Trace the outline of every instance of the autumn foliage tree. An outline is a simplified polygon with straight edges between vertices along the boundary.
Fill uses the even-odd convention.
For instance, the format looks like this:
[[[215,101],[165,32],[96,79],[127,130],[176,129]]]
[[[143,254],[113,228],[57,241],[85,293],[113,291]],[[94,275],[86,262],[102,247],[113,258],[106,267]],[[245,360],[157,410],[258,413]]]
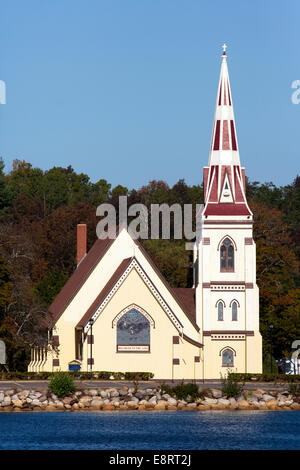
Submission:
[[[128,206],[140,202],[150,209],[151,204],[193,204],[194,208],[203,201],[203,186],[188,186],[182,179],[171,187],[165,181],[152,181],[141,188],[129,189],[120,184],[114,187],[104,179],[92,183],[88,175],[75,172],[72,167],[54,167],[46,171],[36,168],[23,160],[15,160],[11,171],[5,175],[2,159],[0,162],[0,338],[6,340],[8,353],[8,365],[10,369],[26,370],[31,344],[45,344],[45,331],[41,326],[49,305],[76,267],[76,224],[86,222],[88,229],[88,250],[96,239],[96,207],[103,202],[110,202],[118,209],[119,196],[127,196]],[[278,359],[291,354],[291,342],[300,338],[300,278],[299,273],[300,251],[300,178],[296,177],[292,184],[280,188],[271,183],[247,182],[247,198],[254,215],[254,235],[257,251],[257,280],[260,290],[260,318],[265,354],[269,351],[269,324],[274,324],[273,334],[274,356]],[[171,240],[143,240],[143,245],[172,287],[191,287],[193,283],[191,252],[185,250],[185,240],[174,240],[171,233]],[[149,216],[149,233],[152,220]]]

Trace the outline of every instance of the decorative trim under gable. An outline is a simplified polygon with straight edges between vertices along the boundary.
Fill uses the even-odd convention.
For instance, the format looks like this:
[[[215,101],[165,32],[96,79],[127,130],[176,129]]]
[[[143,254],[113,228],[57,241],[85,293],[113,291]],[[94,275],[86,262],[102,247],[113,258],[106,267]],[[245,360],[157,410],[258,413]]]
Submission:
[[[132,270],[135,269],[141,277],[160,305],[174,325],[178,331],[182,331],[183,327],[182,323],[178,319],[174,313],[167,304],[162,297],[154,285],[134,257],[131,262],[127,268],[113,287],[109,293],[101,304],[91,318],[95,321],[104,309],[119,288]],[[84,327],[84,332],[86,333],[90,330],[90,325],[88,324]]]

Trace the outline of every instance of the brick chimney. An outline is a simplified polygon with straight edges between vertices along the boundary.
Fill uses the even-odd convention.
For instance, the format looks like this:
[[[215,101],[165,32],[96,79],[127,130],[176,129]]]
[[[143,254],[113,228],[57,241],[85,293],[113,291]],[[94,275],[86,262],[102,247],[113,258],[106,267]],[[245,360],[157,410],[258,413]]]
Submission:
[[[77,266],[80,264],[81,260],[85,257],[87,249],[87,228],[86,224],[78,224],[77,227]]]

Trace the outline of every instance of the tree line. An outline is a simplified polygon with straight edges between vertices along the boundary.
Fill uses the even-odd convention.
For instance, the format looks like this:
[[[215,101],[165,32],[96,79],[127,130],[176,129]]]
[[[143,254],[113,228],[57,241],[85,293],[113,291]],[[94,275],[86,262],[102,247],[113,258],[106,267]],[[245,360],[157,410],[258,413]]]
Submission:
[[[34,344],[44,344],[45,338],[42,322],[48,307],[76,267],[76,224],[86,222],[88,229],[88,250],[96,239],[96,207],[103,202],[113,203],[117,210],[119,195],[125,195],[128,199],[128,205],[141,202],[149,208],[151,204],[201,204],[203,200],[203,185],[188,186],[183,179],[171,187],[165,181],[153,181],[138,189],[129,189],[121,185],[113,187],[103,178],[93,184],[88,175],[75,172],[72,167],[54,167],[46,171],[33,167],[30,163],[15,159],[11,172],[5,173],[4,163],[0,159],[0,338],[6,342],[8,354],[8,366],[10,370],[25,370],[30,359],[30,346]],[[276,359],[290,356],[292,342],[300,337],[300,177],[296,176],[291,184],[279,187],[271,183],[247,182],[247,199],[254,216],[254,237],[257,249],[257,282],[260,289],[260,328],[263,336],[264,356],[268,355],[270,348],[270,324],[273,324],[273,354]],[[191,287],[193,281],[191,253],[185,249],[185,240],[142,240],[144,246],[172,287]]]

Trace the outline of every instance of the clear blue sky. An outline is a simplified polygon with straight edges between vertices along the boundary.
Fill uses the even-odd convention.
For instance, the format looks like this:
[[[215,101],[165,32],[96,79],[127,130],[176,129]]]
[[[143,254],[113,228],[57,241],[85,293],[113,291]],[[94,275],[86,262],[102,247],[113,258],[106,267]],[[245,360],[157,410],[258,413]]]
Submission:
[[[206,0],[80,0],[0,0],[0,79],[7,83],[7,105],[0,105],[0,152],[9,171],[14,158],[24,159],[45,170],[55,166],[71,166],[78,172],[87,173],[94,182],[103,177],[114,186],[118,184],[137,188],[153,179],[163,179],[171,185],[182,177],[189,184],[201,184],[202,168],[207,165],[223,43],[228,43],[228,61],[242,166],[246,166],[246,173],[252,181],[272,181],[279,186],[291,183],[299,171],[300,105],[291,104],[292,82],[300,78],[300,2],[272,0]]]

